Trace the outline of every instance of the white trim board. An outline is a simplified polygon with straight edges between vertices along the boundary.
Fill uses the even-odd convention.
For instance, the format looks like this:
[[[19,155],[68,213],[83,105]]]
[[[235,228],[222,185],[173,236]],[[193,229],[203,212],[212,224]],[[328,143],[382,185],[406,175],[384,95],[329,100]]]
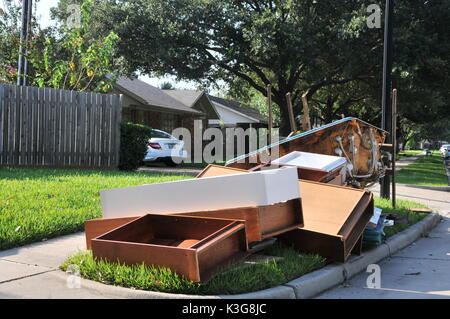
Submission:
[[[215,101],[212,101],[213,106],[215,107],[215,104],[217,104],[217,106],[223,108],[228,111],[232,113],[234,113],[242,117],[247,118],[253,121],[255,121],[255,123],[260,123],[260,121],[259,120],[254,118],[250,116],[235,110],[220,103]],[[217,109],[216,111],[218,112]]]
[[[295,167],[287,168],[204,178],[152,184],[124,188],[120,188],[100,191],[104,218],[111,218],[133,216],[141,216],[148,213],[161,214],[170,214],[244,207],[271,205],[300,197],[297,169]]]
[[[317,169],[329,172],[341,167],[347,163],[346,159],[342,157],[326,155],[314,153],[307,152],[293,151],[271,162],[271,164],[276,165],[289,165],[296,166],[302,168],[306,168]]]

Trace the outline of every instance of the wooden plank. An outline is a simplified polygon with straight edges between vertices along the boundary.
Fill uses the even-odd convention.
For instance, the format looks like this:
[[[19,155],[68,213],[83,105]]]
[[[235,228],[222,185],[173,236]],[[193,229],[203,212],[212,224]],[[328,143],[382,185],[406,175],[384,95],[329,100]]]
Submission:
[[[32,153],[30,157],[30,164],[35,165],[37,164],[38,160],[38,153],[37,149],[38,133],[39,120],[38,116],[39,112],[38,107],[38,94],[39,88],[34,88],[32,91],[31,116],[33,124],[32,129],[32,142],[31,149]]]
[[[52,99],[51,108],[52,111],[51,116],[52,130],[51,139],[52,143],[51,144],[51,153],[50,157],[51,165],[53,166],[57,165],[56,157],[57,149],[57,137],[58,133],[57,128],[57,119],[56,121],[57,113],[57,107],[58,99],[57,97],[59,90],[53,89],[51,89],[51,101]]]
[[[107,121],[106,136],[107,140],[106,141],[106,164],[104,164],[108,167],[112,167],[112,158],[113,156],[111,150],[111,142],[113,135],[112,129],[113,107],[113,96],[111,95],[105,95],[105,96],[107,103],[107,110],[106,123]]]
[[[105,120],[106,124],[105,131],[105,166],[107,167],[111,167],[111,159],[112,155],[111,150],[112,126],[111,124],[113,107],[112,100],[113,96],[109,95],[103,95],[106,100],[106,105]]]
[[[23,86],[21,86],[20,101],[20,116],[19,123],[20,127],[19,144],[20,153],[19,154],[19,165],[23,165],[25,164],[26,152],[26,117],[27,95],[27,87]]]
[[[26,87],[26,91],[27,91],[26,95],[27,97],[26,101],[24,119],[25,119],[24,123],[25,123],[24,131],[26,139],[25,143],[26,145],[24,163],[26,165],[30,165],[31,161],[30,159],[31,155],[32,135],[32,124],[33,124],[31,116],[32,116],[31,110],[32,100],[32,87]]]
[[[96,116],[96,109],[97,111],[95,95],[90,93],[91,108],[90,129],[91,127],[90,134],[90,164],[92,167],[95,166],[96,153],[95,140],[95,132],[96,128],[95,124]]]
[[[70,92],[66,90],[60,97],[61,112],[60,117],[61,134],[60,138],[61,142],[60,151],[60,161],[61,165],[66,166],[68,165],[67,146],[67,137],[69,133],[67,129],[66,123],[67,109],[67,104],[66,100],[69,93]]]
[[[1,89],[0,102],[1,114],[2,114],[0,134],[1,152],[0,157],[1,155],[1,159],[0,164],[5,165],[6,163],[7,150],[5,142],[5,138],[7,133],[7,86],[5,85],[0,85]]]
[[[99,122],[100,128],[99,151],[100,153],[99,164],[100,168],[105,166],[105,139],[106,113],[106,100],[104,96],[100,94],[97,95],[100,99],[101,110],[100,115],[100,124]]]
[[[71,134],[69,134],[69,166],[73,166],[74,164],[75,152],[75,136],[74,131],[75,125],[75,104],[74,106],[75,100],[75,92],[71,91],[70,94],[68,112],[69,113],[68,120],[68,128],[70,133],[71,131]]]
[[[25,145],[26,145],[24,150],[25,154],[22,164],[26,165],[30,165],[31,162],[30,158],[31,154],[32,134],[32,124],[33,124],[31,116],[32,115],[31,111],[32,99],[31,91],[32,93],[32,87],[26,87],[26,97],[23,117],[24,129]]]
[[[74,130],[73,134],[75,139],[74,142],[74,166],[79,166],[80,164],[80,100],[81,96],[83,93],[78,92],[74,92],[74,106],[73,104],[74,110]]]
[[[41,143],[42,121],[42,105],[41,101],[42,95],[42,88],[38,88],[36,91],[37,96],[36,97],[36,118],[38,123],[36,127],[36,160],[35,164],[37,165],[41,165],[42,163],[42,152]]]
[[[92,107],[91,100],[91,95],[90,93],[86,93],[85,97],[86,103],[86,126],[85,147],[85,162],[86,166],[91,166],[91,142],[90,138],[91,132],[91,127],[90,123],[91,119],[91,111]]]
[[[101,120],[101,105],[100,96],[96,94],[94,94],[95,100],[95,106],[96,110],[95,115],[95,145],[94,166],[100,166],[100,126],[99,124]]]
[[[8,114],[7,121],[8,119],[8,126],[7,128],[8,132],[7,137],[7,142],[8,146],[7,151],[8,160],[7,163],[8,165],[13,164],[13,158],[14,136],[14,109],[13,107],[14,103],[13,98],[14,100],[14,90],[13,86],[9,86],[8,89],[8,98],[7,102]]]
[[[43,165],[49,165],[49,158],[50,138],[49,134],[50,126],[50,104],[49,89],[44,87],[43,92],[43,113],[44,111],[43,118],[43,138],[42,142],[43,146]]]
[[[18,166],[20,159],[20,133],[21,133],[20,129],[21,123],[20,119],[21,115],[21,101],[22,91],[23,87],[19,86],[15,86],[15,103],[14,107],[15,111],[15,116],[14,120],[15,124],[14,133],[14,160],[13,164]]]
[[[118,167],[120,159],[119,155],[120,155],[121,132],[120,128],[121,128],[122,117],[123,103],[123,96],[122,94],[117,97],[116,95],[116,97],[118,104],[115,109],[116,111],[115,133],[116,134],[115,141],[115,167]]]
[[[5,105],[5,97],[4,93],[5,87],[4,85],[0,84],[0,165],[4,164],[4,148],[3,137],[5,133],[4,126],[4,122],[5,108],[4,103]]]
[[[54,90],[55,94],[55,143],[54,148],[55,146],[54,159],[54,165],[59,166],[63,165],[62,164],[61,157],[61,119],[60,121],[61,113],[61,97],[64,93],[66,91],[60,90]]]
[[[43,165],[45,161],[44,159],[45,149],[45,133],[46,125],[45,123],[46,119],[45,90],[44,88],[40,88],[38,92],[38,101],[39,99],[38,108],[39,119],[38,138],[38,156],[39,160],[38,164]]]
[[[110,123],[110,98],[108,95],[102,94],[102,99],[104,104],[103,123],[104,128],[103,133],[102,146],[102,150],[104,154],[102,158],[102,167],[107,168],[105,167],[109,167],[109,147],[110,133],[109,129]]]
[[[86,112],[86,102],[87,94],[83,92],[80,96],[79,105],[80,103],[80,123],[79,130],[80,128],[79,142],[80,162],[80,166],[85,167],[86,167],[87,160],[86,151],[86,117],[87,119]]]

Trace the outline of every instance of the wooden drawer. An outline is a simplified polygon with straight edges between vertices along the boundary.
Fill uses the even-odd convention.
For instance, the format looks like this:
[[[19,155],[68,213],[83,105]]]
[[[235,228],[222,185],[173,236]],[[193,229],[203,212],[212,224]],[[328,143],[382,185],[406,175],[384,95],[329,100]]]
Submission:
[[[192,281],[198,282],[207,280],[222,267],[228,264],[242,259],[247,255],[248,245],[246,239],[244,221],[185,216],[156,215],[148,214],[125,224],[93,239],[91,245],[94,258],[107,260],[113,262],[118,261],[129,265],[143,263],[160,267],[166,267]]]

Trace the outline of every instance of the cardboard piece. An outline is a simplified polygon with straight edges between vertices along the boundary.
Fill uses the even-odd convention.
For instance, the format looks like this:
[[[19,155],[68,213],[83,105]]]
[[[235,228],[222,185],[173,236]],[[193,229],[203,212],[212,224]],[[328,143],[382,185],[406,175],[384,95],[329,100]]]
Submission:
[[[118,228],[92,239],[92,250],[94,258],[124,263],[130,265],[143,263],[160,267],[166,267],[192,281],[198,282],[207,280],[220,269],[228,264],[242,259],[247,256],[248,245],[246,239],[244,221],[185,216],[169,216],[148,214],[125,224]]]
[[[235,174],[231,176],[217,176],[205,178],[153,184],[106,190],[100,192],[104,218],[112,218],[141,216],[148,213],[168,215],[196,211],[227,209],[241,207],[264,206],[285,202],[292,199],[300,198],[300,193],[297,181],[297,168],[286,168],[264,171],[242,174]]]

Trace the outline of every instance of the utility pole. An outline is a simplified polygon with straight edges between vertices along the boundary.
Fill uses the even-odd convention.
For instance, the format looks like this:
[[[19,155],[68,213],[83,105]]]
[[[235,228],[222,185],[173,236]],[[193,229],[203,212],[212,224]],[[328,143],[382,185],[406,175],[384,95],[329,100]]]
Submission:
[[[23,0],[22,5],[22,23],[21,30],[19,51],[18,66],[17,85],[21,86],[25,86],[26,82],[27,68],[28,68],[26,56],[27,52],[29,36],[31,28],[32,8],[32,0]]]
[[[386,0],[385,13],[384,43],[383,73],[382,109],[382,129],[386,130],[389,134],[386,139],[385,143],[390,144],[392,143],[392,105],[391,101],[392,83],[391,75],[392,71],[393,33],[393,20],[394,0]],[[380,194],[382,198],[390,198],[390,177],[387,173],[380,181]],[[395,156],[395,150],[392,150],[392,156]]]

